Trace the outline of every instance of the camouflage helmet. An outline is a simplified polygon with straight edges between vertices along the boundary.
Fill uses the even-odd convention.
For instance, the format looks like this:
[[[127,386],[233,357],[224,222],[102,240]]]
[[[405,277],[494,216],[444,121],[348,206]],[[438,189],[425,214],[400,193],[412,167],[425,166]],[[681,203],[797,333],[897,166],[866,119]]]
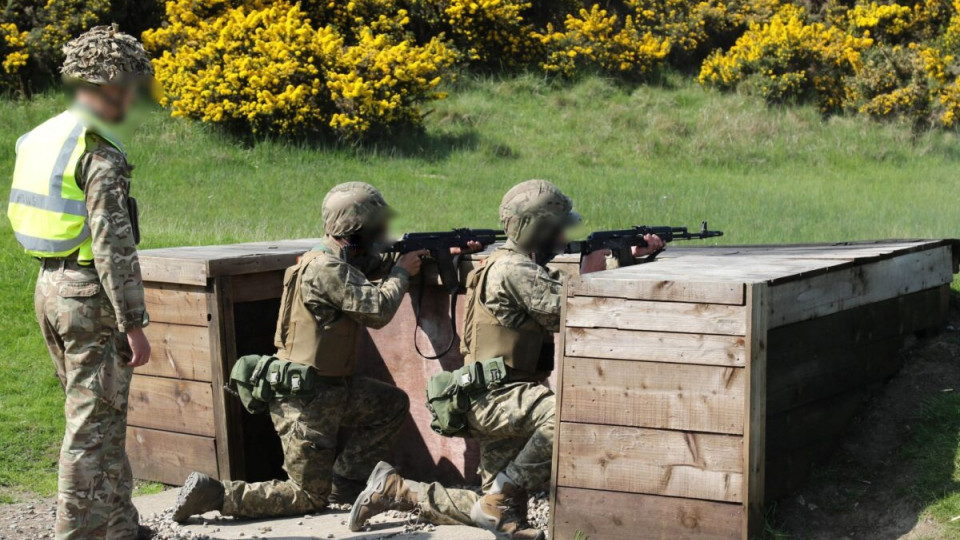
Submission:
[[[387,219],[394,214],[379,191],[370,184],[362,182],[347,182],[333,187],[324,198],[322,205],[322,216],[323,226],[326,234],[338,238],[343,238],[356,234],[362,230],[374,230],[384,225]]]
[[[96,85],[129,85],[152,80],[154,71],[148,55],[139,41],[131,35],[119,31],[118,25],[114,24],[109,26],[98,26],[93,28],[67,43],[63,48],[65,59],[61,69],[62,76],[66,82],[74,84],[81,83]]]
[[[580,214],[574,211],[572,200],[561,192],[554,184],[544,180],[528,180],[515,186],[506,193],[500,205],[500,219],[507,236],[523,248],[535,250],[553,241],[557,233],[564,228],[578,224],[582,221]]]

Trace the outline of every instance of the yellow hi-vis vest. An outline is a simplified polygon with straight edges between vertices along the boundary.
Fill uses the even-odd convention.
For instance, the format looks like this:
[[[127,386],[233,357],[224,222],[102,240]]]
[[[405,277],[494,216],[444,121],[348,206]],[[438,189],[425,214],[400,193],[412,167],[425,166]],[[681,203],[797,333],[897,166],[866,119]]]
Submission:
[[[75,178],[78,162],[86,150],[86,135],[92,126],[98,134],[103,134],[95,119],[78,110],[69,110],[41,124],[17,140],[15,168],[7,213],[18,241],[28,254],[43,258],[64,257],[77,253],[80,262],[88,264],[93,261],[92,243],[84,195]],[[120,151],[121,145],[112,137],[103,137]]]

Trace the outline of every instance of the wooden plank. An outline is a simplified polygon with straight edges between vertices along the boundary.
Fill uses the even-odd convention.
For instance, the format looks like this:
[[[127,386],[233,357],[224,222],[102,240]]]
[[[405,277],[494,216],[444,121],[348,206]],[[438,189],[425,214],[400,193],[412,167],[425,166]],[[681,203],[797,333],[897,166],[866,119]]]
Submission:
[[[592,296],[663,301],[717,304],[744,305],[744,289],[743,284],[718,282],[675,281],[666,279],[650,279],[642,277],[623,277],[619,275],[624,269],[582,277],[574,281],[570,291],[573,296]]]
[[[279,298],[282,296],[284,271],[272,271],[250,274],[239,275],[231,278],[232,295],[233,301],[237,303]]]
[[[745,341],[744,337],[696,334],[685,334],[604,329],[567,328],[565,338],[565,355],[571,356],[613,359],[729,366],[743,366],[745,362]]]
[[[817,441],[838,441],[846,431],[850,422],[862,409],[870,395],[872,388],[866,386],[843,394],[835,396],[780,413],[770,415],[767,420],[768,425],[766,438],[769,456],[773,458],[795,449],[808,446]]]
[[[670,302],[657,302],[633,300],[618,298],[580,297],[569,298],[566,323],[568,327],[599,328],[613,328],[633,330],[732,335],[744,335],[746,326],[746,307],[740,306]]]
[[[127,432],[126,449],[135,478],[159,482],[170,485],[182,485],[188,475],[195,471],[219,478],[217,465],[214,439],[210,438],[129,426]]]
[[[211,382],[209,330],[203,327],[154,322],[143,329],[151,344],[151,358],[149,363],[137,369],[136,374],[142,375],[166,377],[207,382]]]
[[[794,281],[771,287],[770,294],[770,328],[832,314],[836,312],[943,285],[953,280],[951,247],[939,247],[934,249],[914,253],[815,277],[801,281]]]
[[[743,495],[743,442],[740,436],[719,435],[561,422],[557,484],[561,486],[703,499],[730,502],[741,502]]]
[[[562,487],[557,489],[557,504],[551,508],[557,516],[550,538],[558,540],[574,540],[577,531],[581,531],[591,539],[604,540],[740,540],[743,509],[741,505],[691,499],[682,499],[640,494],[611,492]]]
[[[144,281],[149,282],[203,286],[207,284],[208,276],[206,260],[190,259],[174,256],[165,256],[161,250],[147,250],[139,253],[139,260]]]
[[[557,358],[556,375],[556,402],[557,410],[560,410],[568,397],[566,392],[564,375],[566,360],[562,353],[565,347],[565,330],[567,318],[568,305],[571,298],[569,294],[570,290],[570,280],[566,278],[563,282],[563,300],[561,304],[561,327],[559,333],[556,337],[555,350]],[[554,434],[551,470],[551,477],[549,489],[550,505],[552,509],[557,509],[557,485],[560,448],[559,442],[560,438]],[[551,538],[555,538],[557,510],[553,510],[549,514],[548,528]],[[555,428],[558,434],[564,427],[563,422],[557,422]]]
[[[181,325],[208,326],[210,317],[210,313],[207,306],[207,299],[208,293],[202,288],[191,286],[164,284],[150,282],[145,284],[145,302],[151,321],[169,323]]]
[[[745,369],[737,367],[724,367],[566,357],[562,363],[563,397],[559,405],[561,421],[618,425],[716,433],[743,434]]]
[[[835,348],[814,350],[802,360],[786,363],[778,362],[782,369],[771,370],[768,381],[768,415],[772,415],[879,382],[896,374],[903,365],[899,352],[904,340],[900,335],[895,334],[885,339],[851,344],[838,344]]]
[[[229,378],[230,372],[237,359],[237,340],[235,330],[234,307],[232,277],[221,277],[213,279],[213,292],[209,298],[208,310],[213,314],[210,327],[210,338],[213,345],[210,358],[214,392],[212,414],[215,419],[215,432],[217,443],[217,458],[222,480],[244,479],[246,467],[243,442],[244,434],[244,425],[239,400],[231,397],[223,389]]]
[[[196,435],[211,436],[215,433],[211,384],[207,383],[143,376],[133,376],[130,392],[128,420],[128,425]]]
[[[745,400],[744,415],[744,440],[743,469],[746,473],[743,498],[745,509],[741,540],[749,540],[762,532],[765,520],[764,504],[766,440],[767,432],[767,355],[768,333],[767,323],[769,290],[767,284],[755,284],[747,287],[747,306],[749,306]]]

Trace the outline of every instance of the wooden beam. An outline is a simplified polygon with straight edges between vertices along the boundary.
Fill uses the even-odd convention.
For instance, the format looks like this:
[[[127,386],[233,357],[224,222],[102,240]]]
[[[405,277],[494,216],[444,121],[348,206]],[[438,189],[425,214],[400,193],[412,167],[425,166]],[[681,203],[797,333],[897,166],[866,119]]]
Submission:
[[[208,294],[205,289],[193,286],[175,285],[151,282],[145,284],[145,304],[152,322],[161,322],[181,325],[208,326],[211,315],[208,308],[207,299]]]
[[[210,353],[209,331],[204,327],[153,322],[143,329],[151,344],[151,358],[149,363],[137,369],[136,374],[141,375],[167,377],[180,379],[210,382],[212,378],[209,359]]]
[[[664,279],[646,279],[642,277],[625,278],[614,272],[602,272],[604,273],[579,278],[574,281],[571,288],[571,294],[578,296],[591,296],[678,302],[743,305],[744,301],[744,289],[743,284],[718,282],[675,281]]]
[[[591,539],[602,540],[739,540],[743,511],[741,505],[698,500],[561,487],[557,489],[557,501],[551,514],[557,516],[551,538],[557,540],[574,540],[577,532],[581,531]]]
[[[685,334],[604,329],[567,328],[565,335],[565,355],[570,356],[677,363],[729,366],[745,366],[745,341],[744,337],[695,334]]]
[[[743,495],[743,448],[742,437],[561,422],[559,433],[560,448],[557,484],[561,486],[703,499],[730,502],[741,502]]]
[[[562,364],[563,398],[560,402],[560,417],[563,421],[584,423],[607,424],[716,433],[743,434],[746,379],[744,368],[566,357]]]
[[[658,302],[634,300],[618,298],[604,298],[580,296],[569,298],[566,323],[568,327],[601,328],[705,334],[744,335],[746,324],[746,307],[718,304],[704,304],[673,302]]]
[[[746,378],[744,416],[743,461],[743,469],[746,473],[743,501],[745,509],[742,531],[742,540],[749,540],[762,532],[765,520],[764,503],[767,415],[767,366],[769,290],[767,284],[755,284],[747,287],[748,327]]]
[[[217,446],[217,458],[222,478],[228,480],[245,479],[244,434],[242,416],[239,401],[224,391],[224,386],[228,383],[230,372],[237,359],[232,279],[228,276],[215,279],[213,283],[213,293],[210,298],[210,310],[213,315],[210,328],[211,340],[217,345],[212,348],[210,358],[214,392],[212,415],[215,419]]]
[[[135,375],[132,380],[129,399],[128,425],[132,426],[143,427],[188,434],[210,436],[215,434],[211,385],[207,383]]]
[[[249,274],[245,274],[231,277],[232,296],[235,303],[247,302],[279,298],[282,296],[284,271],[271,271]]]
[[[565,347],[565,330],[567,318],[568,305],[570,300],[570,279],[565,279],[563,287],[563,300],[561,304],[561,326],[559,334],[555,336],[555,350],[557,358],[557,364],[555,368],[556,378],[556,406],[558,411],[563,407],[563,403],[567,398],[565,391],[564,373],[566,362],[563,352]],[[551,508],[556,509],[558,503],[557,499],[558,469],[560,450],[560,437],[556,435],[563,429],[564,425],[560,420],[559,412],[555,418],[555,430],[552,455],[550,488],[549,495]],[[551,538],[555,538],[557,524],[555,520],[558,513],[554,510],[549,513],[549,520],[548,527]]]
[[[770,294],[770,327],[773,328],[809,319],[826,316],[837,312],[936,287],[949,283],[953,280],[951,247],[939,247],[934,249],[909,254],[806,279],[801,281],[792,281],[771,287]]]
[[[216,457],[215,442],[213,438],[134,427],[129,427],[127,431],[126,450],[132,466],[135,478],[159,482],[170,485],[181,485],[189,474],[195,471],[219,478]]]

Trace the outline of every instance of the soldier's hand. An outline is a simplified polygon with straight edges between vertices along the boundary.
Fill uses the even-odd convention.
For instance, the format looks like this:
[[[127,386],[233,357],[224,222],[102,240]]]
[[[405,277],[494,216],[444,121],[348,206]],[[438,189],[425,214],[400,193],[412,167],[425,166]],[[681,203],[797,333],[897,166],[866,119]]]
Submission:
[[[128,365],[133,368],[143,366],[149,362],[151,351],[151,346],[147,338],[144,333],[142,328],[137,327],[129,330],[126,334],[129,346],[133,352],[132,360]]]
[[[664,248],[665,244],[659,236],[650,234],[644,236],[647,246],[642,247],[640,246],[633,246],[633,256],[637,258],[643,257],[659,251]]]
[[[597,250],[588,254],[582,258],[580,271],[581,275],[599,271],[606,270],[606,257],[610,254],[610,250]]]
[[[458,247],[454,247],[450,248],[451,255],[458,255],[477,252],[482,250],[483,246],[480,242],[474,241],[469,241],[466,249]]]
[[[422,263],[422,258],[430,254],[428,250],[420,250],[418,251],[410,252],[403,255],[399,258],[396,264],[407,272],[409,276],[416,276],[420,271]]]

